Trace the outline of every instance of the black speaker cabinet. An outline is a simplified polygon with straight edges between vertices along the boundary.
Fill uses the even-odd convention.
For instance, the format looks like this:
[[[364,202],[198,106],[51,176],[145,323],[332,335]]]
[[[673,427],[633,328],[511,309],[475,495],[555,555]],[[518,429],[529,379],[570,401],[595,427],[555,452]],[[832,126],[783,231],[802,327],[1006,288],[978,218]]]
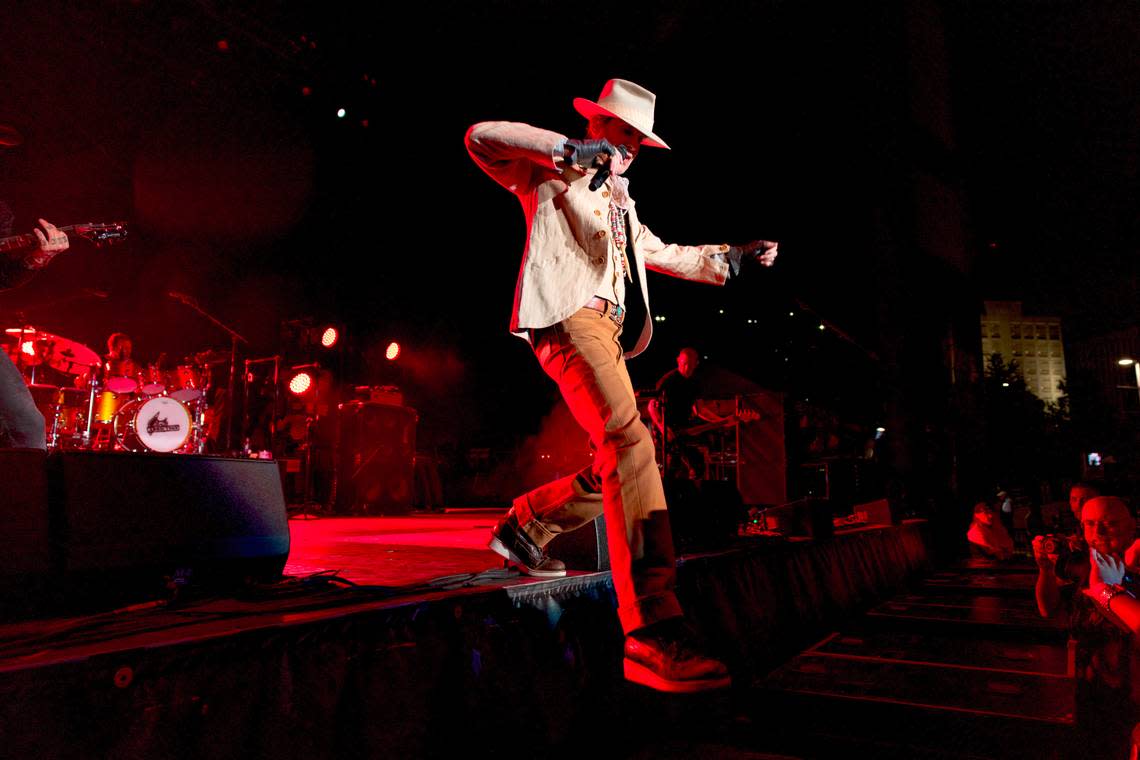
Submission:
[[[0,607],[0,618],[24,608],[25,602],[39,593],[39,588],[52,571],[50,545],[48,495],[45,451],[17,449],[0,449],[0,517],[5,527],[0,542]]]
[[[174,581],[210,589],[233,586],[246,579],[278,580],[289,553],[289,531],[278,466],[274,461],[195,456],[80,451],[52,454],[48,460],[54,538],[62,578],[71,589],[96,597],[129,598],[153,593]]]
[[[340,513],[365,514],[396,514],[412,511],[414,490],[415,431],[418,417],[412,408],[371,402],[353,401],[339,407],[339,431],[336,458],[336,475],[334,510]]]

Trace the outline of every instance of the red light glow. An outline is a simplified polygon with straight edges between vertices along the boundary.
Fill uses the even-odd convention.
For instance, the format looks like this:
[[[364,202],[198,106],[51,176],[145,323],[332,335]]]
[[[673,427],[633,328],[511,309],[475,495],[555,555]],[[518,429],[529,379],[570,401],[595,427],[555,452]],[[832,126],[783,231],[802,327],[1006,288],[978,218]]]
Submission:
[[[393,341],[388,346],[386,350],[386,358],[389,360],[394,360],[400,356],[401,348],[397,342]]]
[[[35,356],[36,354],[34,342],[30,341],[27,341],[22,344],[22,352],[29,356]]]
[[[336,328],[332,327],[328,327],[323,333],[321,339],[321,345],[326,348],[331,348],[336,344],[339,338],[339,334]]]
[[[296,395],[302,395],[308,391],[312,385],[313,381],[312,376],[305,372],[299,372],[292,377],[289,382],[289,391]]]

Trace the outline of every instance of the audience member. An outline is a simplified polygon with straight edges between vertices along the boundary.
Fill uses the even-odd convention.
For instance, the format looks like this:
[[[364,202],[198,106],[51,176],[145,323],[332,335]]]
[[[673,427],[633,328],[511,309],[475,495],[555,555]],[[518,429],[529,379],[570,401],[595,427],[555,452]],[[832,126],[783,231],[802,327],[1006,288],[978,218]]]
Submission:
[[[967,533],[972,555],[1006,560],[1012,555],[1014,546],[1011,536],[1004,526],[996,517],[995,509],[984,501],[976,504],[974,508],[974,516]]]

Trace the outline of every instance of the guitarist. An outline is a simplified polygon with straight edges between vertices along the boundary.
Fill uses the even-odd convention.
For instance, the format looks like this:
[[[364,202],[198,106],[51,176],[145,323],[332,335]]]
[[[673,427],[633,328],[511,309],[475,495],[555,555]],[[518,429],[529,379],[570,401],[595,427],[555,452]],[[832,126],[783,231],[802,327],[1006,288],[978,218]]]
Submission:
[[[694,444],[698,433],[731,424],[759,419],[759,414],[754,410],[747,408],[738,409],[736,413],[725,416],[718,413],[715,403],[701,400],[725,390],[723,377],[720,382],[700,370],[700,356],[694,348],[686,347],[681,350],[677,358],[677,368],[666,373],[657,383],[658,398],[653,399],[649,405],[650,416],[658,433],[664,435],[670,462],[668,475],[695,480],[707,478],[707,464],[703,450]]]
[[[698,405],[698,399],[702,394],[701,376],[698,372],[700,361],[698,352],[693,347],[684,347],[677,357],[677,368],[666,373],[655,386],[660,395],[649,403],[649,411],[655,427],[665,438],[665,447],[669,452],[672,464],[667,475],[695,480],[703,478],[706,467],[703,454],[695,447],[681,440],[684,430],[702,421],[705,415]]]
[[[46,449],[45,421],[35,404],[21,373],[6,354],[0,357],[0,447]],[[40,227],[34,230],[35,242],[23,248],[6,252],[0,259],[0,289],[8,289],[22,284],[43,268],[57,255],[69,247],[67,235],[45,220],[39,219]],[[14,216],[9,206],[0,199],[0,238],[11,236]]]

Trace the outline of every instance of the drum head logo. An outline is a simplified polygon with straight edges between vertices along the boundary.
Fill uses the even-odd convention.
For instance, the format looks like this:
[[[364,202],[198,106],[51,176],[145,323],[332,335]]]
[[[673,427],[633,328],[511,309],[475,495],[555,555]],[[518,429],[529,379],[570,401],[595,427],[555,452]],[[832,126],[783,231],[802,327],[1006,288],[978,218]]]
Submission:
[[[160,413],[157,413],[149,419],[146,426],[147,435],[153,435],[157,433],[176,432],[181,431],[181,426],[177,424],[170,424],[166,418],[160,416]]]

